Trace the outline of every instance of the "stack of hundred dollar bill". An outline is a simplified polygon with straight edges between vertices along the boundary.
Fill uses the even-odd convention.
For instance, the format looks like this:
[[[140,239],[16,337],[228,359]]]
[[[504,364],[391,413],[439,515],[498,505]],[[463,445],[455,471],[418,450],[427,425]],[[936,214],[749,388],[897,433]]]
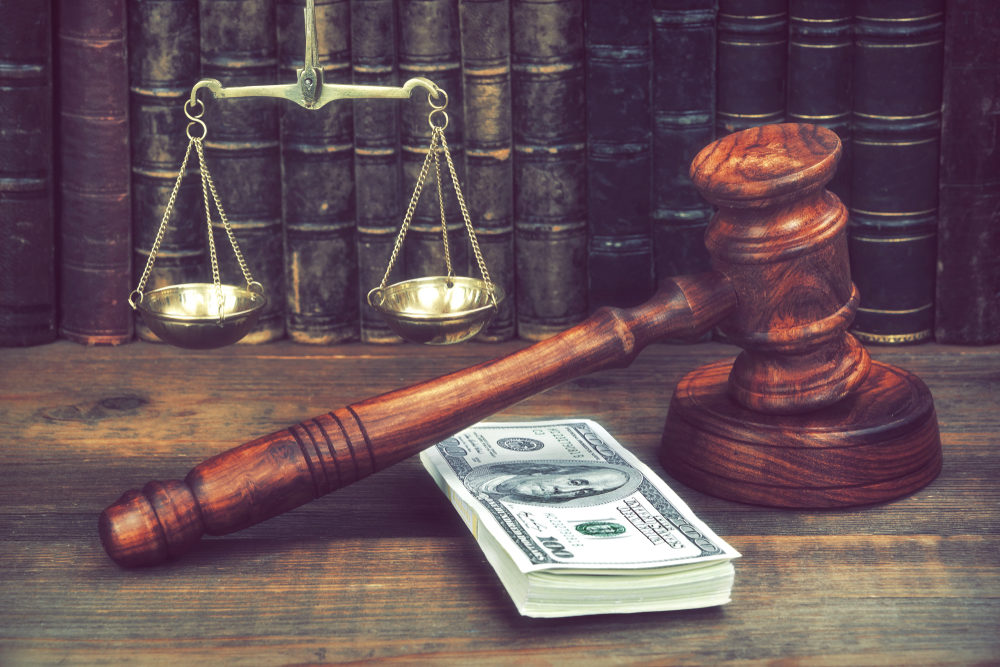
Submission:
[[[480,423],[420,453],[422,462],[465,521],[521,614],[528,616],[547,617],[687,609],[728,603],[734,579],[733,559],[740,555],[701,521],[657,475],[623,447],[595,421],[578,419],[527,423]]]

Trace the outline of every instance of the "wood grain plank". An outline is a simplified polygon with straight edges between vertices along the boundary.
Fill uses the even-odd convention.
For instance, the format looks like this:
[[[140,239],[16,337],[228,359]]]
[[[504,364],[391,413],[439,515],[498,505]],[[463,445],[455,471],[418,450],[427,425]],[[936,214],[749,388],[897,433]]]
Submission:
[[[210,539],[184,559],[158,568],[124,571],[106,559],[96,536],[96,515],[124,489],[151,478],[174,476],[211,454],[324,410],[512,351],[520,344],[458,346],[445,351],[407,346],[239,346],[197,355],[143,342],[112,349],[58,343],[36,348],[0,350],[0,596],[0,664],[125,664],[160,663],[256,665],[389,662],[453,665],[558,664],[988,664],[1000,661],[1000,454],[997,449],[1000,348],[921,347],[873,350],[872,356],[919,374],[934,393],[944,445],[945,470],[930,486],[898,502],[846,511],[782,511],[726,502],[671,482],[697,513],[742,552],[731,604],[707,610],[540,620],[519,617],[467,530],[416,460],[410,459],[306,506],[230,536]],[[688,369],[736,354],[729,345],[650,346],[629,368],[605,371],[555,387],[501,412],[498,419],[593,416],[653,467],[672,386]]]

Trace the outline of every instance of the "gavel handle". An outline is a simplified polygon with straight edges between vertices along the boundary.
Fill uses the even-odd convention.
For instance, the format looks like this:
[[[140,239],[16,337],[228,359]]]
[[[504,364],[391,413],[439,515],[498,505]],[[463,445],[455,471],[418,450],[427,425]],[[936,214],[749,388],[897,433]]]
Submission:
[[[178,556],[192,548],[204,533],[218,535],[233,532],[292,509],[400,461],[506,407],[561,382],[597,370],[628,365],[645,345],[661,337],[696,337],[733,310],[737,298],[728,278],[718,272],[668,279],[650,301],[631,309],[601,308],[581,324],[507,356],[341,408],[246,443],[204,461],[191,470],[184,481],[148,482],[141,491],[131,490],[102,512],[99,522],[101,540],[110,558],[126,567],[156,564]]]

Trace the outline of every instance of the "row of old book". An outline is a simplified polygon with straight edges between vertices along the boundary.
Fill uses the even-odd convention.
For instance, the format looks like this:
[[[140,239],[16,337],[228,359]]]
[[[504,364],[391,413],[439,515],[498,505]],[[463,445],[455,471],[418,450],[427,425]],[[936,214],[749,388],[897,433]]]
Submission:
[[[631,306],[650,297],[658,277],[708,269],[702,237],[712,211],[691,186],[687,172],[692,155],[718,135],[765,123],[804,122],[825,125],[840,134],[846,150],[832,188],[849,206],[852,273],[863,297],[853,330],[868,342],[1000,343],[1000,169],[995,122],[1000,84],[1000,2],[922,0],[315,0],[318,54],[327,82],[396,86],[413,77],[428,77],[449,94],[447,135],[490,275],[510,295],[482,339],[543,338],[573,324],[601,305]],[[149,336],[130,310],[127,299],[148,259],[187,144],[184,105],[199,78],[219,79],[225,87],[294,82],[305,52],[304,0],[18,0],[5,4],[0,37],[0,185],[0,345],[30,345],[63,337],[87,344],[115,344]],[[275,98],[212,99],[204,94],[207,161],[247,262],[268,293],[269,305],[248,342],[290,338],[305,343],[398,341],[363,299],[382,277],[430,139],[425,93],[407,100],[357,99],[308,110]],[[146,289],[209,279],[200,179],[191,177],[182,186]],[[438,207],[430,186],[417,204],[394,278],[441,274],[444,260]],[[456,266],[469,267],[469,248],[454,196],[445,203],[449,243]],[[223,280],[241,275],[220,238]]]

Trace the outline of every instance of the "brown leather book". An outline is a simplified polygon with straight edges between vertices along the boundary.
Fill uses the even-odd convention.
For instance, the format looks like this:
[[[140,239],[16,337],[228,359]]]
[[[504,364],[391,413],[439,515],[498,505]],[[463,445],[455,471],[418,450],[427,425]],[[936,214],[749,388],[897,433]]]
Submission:
[[[531,341],[546,338],[583,319],[587,312],[586,124],[583,0],[550,0],[542,1],[512,0],[512,111],[514,150],[514,189],[518,335]]]
[[[189,121],[182,109],[200,75],[198,0],[128,0],[128,37],[129,47],[133,241],[133,286],[137,284],[148,261],[188,143],[186,128]],[[146,285],[145,292],[171,285],[210,281],[211,276],[207,251],[207,233],[196,161],[192,159],[175,201],[174,208]],[[136,321],[136,333],[142,340],[159,340],[138,317]]]
[[[297,343],[332,344],[358,337],[359,318],[352,105],[349,101],[336,101],[316,111],[285,102],[281,108],[282,187],[287,289],[286,324],[289,337]],[[327,84],[351,82],[350,51],[351,18],[349,0],[316,0],[315,7],[318,58]],[[304,14],[305,0],[282,0],[277,6],[279,81],[294,82],[304,60],[305,46]]]
[[[463,185],[471,219],[492,281],[500,285],[507,296],[495,317],[478,337],[485,341],[501,341],[515,337],[515,301],[513,206],[513,163],[511,111],[510,34],[510,0],[471,0],[460,5],[462,69],[465,129],[466,181]],[[470,275],[478,275],[473,261]]]
[[[403,216],[400,146],[400,102],[375,99],[359,99],[354,101],[354,141],[360,311],[360,336],[364,343],[398,343],[402,339],[390,330],[382,316],[367,305],[366,296],[368,291],[379,285],[385,272]],[[353,81],[358,85],[398,86],[396,4],[393,0],[351,0],[351,49]],[[402,279],[402,267],[398,263],[388,281],[396,282]]]
[[[428,78],[448,94],[446,138],[460,178],[464,182],[463,108],[458,13],[457,3],[447,0],[402,0],[399,4],[399,69],[402,82],[418,76]],[[432,167],[424,185],[401,253],[406,278],[446,275],[446,265],[435,176]],[[431,110],[425,90],[415,90],[410,100],[402,102],[401,125],[401,149],[403,176],[403,196],[407,202],[413,191],[430,143],[431,132],[427,116]],[[451,260],[456,274],[467,275],[470,254],[463,221],[455,199],[450,194],[451,183],[442,159],[442,180]]]
[[[84,344],[117,344],[129,341],[133,335],[133,316],[127,300],[131,289],[131,228],[128,66],[126,52],[126,0],[59,0],[56,11],[56,37],[59,193],[57,207],[60,235],[60,314],[59,329],[62,336]]]
[[[199,97],[207,105],[203,119],[208,128],[205,140],[206,159],[221,201],[254,279],[263,285],[267,298],[267,305],[254,328],[241,342],[262,343],[283,337],[285,332],[285,292],[281,189],[281,158],[279,134],[279,105],[287,102],[268,98],[216,99],[206,92]],[[200,0],[200,44],[202,76],[219,80],[224,88],[275,83],[277,71],[276,22],[274,0]],[[215,238],[223,282],[238,285],[246,283],[218,217],[213,215]]]

